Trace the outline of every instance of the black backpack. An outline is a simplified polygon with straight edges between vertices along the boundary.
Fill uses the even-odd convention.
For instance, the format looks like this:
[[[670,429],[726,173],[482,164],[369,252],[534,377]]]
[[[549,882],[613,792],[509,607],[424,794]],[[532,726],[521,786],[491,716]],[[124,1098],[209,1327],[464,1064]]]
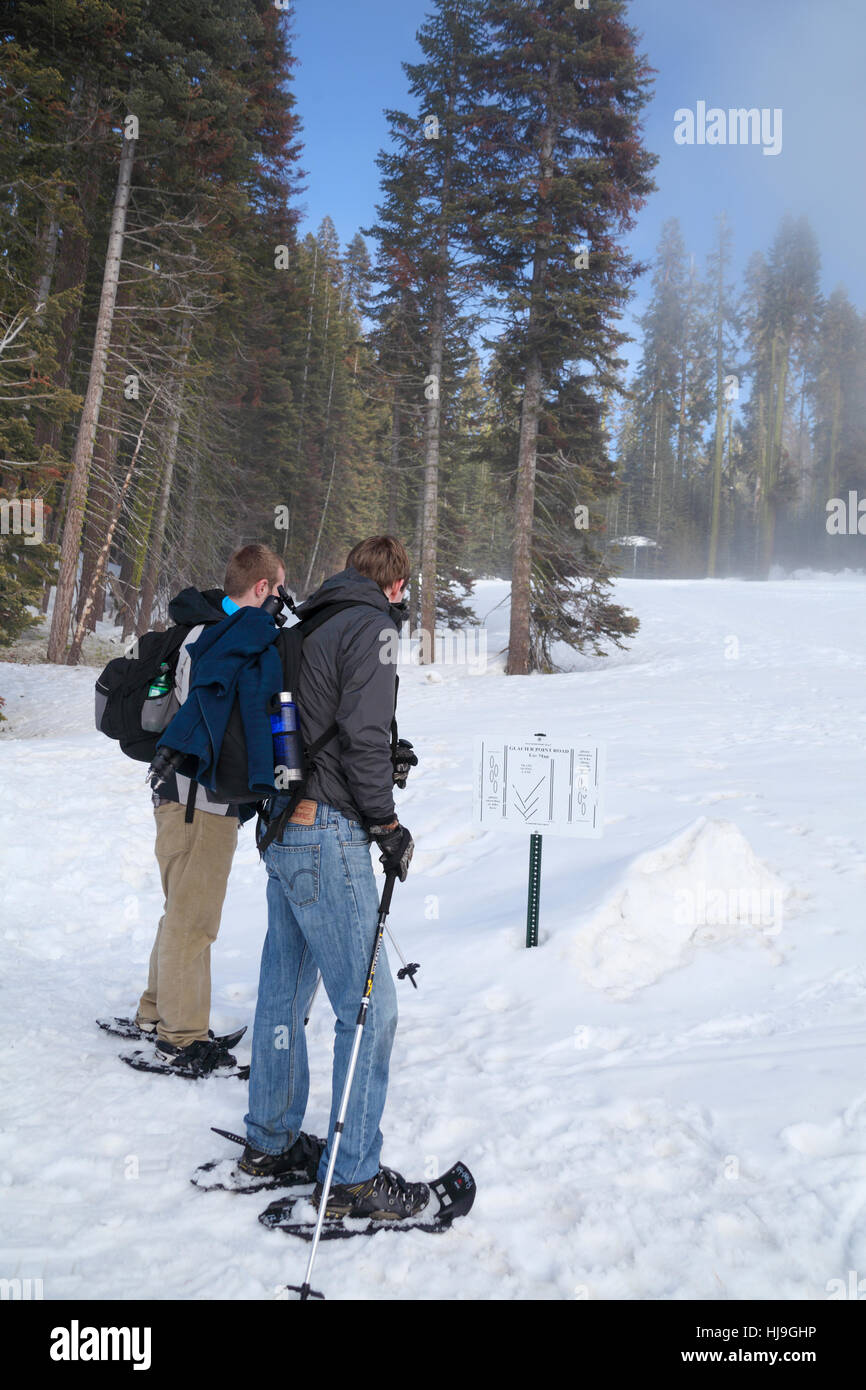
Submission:
[[[123,752],[133,760],[150,763],[155,755],[161,733],[179,707],[174,691],[174,680],[181,646],[192,628],[185,625],[177,625],[161,632],[149,632],[138,638],[138,658],[120,657],[109,661],[95,684],[95,721],[97,730],[118,741]],[[148,692],[161,676],[168,685],[166,694],[149,697]]]

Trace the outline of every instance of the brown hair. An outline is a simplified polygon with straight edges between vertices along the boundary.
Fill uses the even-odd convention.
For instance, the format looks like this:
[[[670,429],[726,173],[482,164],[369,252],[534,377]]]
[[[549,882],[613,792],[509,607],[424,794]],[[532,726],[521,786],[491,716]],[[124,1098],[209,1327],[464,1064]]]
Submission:
[[[372,579],[385,591],[400,580],[409,581],[411,570],[409,556],[403,544],[391,536],[378,536],[361,541],[349,552],[345,567],[352,567],[363,575]]]
[[[241,596],[256,585],[261,579],[267,579],[269,589],[276,585],[284,571],[283,562],[273,549],[263,544],[255,543],[241,547],[232,554],[227,564],[224,582],[224,588],[229,597],[235,598]]]

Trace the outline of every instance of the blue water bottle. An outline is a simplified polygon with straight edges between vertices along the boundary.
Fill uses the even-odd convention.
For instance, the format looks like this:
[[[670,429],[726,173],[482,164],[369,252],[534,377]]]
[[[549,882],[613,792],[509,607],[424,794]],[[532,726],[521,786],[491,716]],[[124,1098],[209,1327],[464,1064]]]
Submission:
[[[272,697],[270,714],[275,766],[275,784],[278,789],[284,789],[290,784],[303,779],[303,761],[302,742],[297,707],[293,701],[291,692],[282,692]]]

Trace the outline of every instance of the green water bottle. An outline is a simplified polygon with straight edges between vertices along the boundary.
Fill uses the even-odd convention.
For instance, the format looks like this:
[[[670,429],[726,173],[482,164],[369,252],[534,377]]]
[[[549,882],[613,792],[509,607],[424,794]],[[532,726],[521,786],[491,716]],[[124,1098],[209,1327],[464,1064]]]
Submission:
[[[168,674],[169,668],[167,663],[162,663],[159,672],[147,691],[147,699],[156,699],[164,697],[168,693],[171,688],[171,681]]]
[[[142,707],[141,716],[142,729],[147,732],[161,732],[166,728],[179,707],[179,702],[175,694],[173,678],[168,664],[164,662],[147,690],[147,695]]]

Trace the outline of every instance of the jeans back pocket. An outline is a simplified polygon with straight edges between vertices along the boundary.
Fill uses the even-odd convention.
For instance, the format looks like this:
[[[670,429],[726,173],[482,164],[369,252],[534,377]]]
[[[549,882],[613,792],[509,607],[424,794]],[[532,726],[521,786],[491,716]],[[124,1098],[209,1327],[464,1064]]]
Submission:
[[[267,856],[273,868],[278,875],[287,897],[296,906],[300,907],[317,903],[319,896],[320,864],[321,845],[288,845],[276,843],[267,850]]]

